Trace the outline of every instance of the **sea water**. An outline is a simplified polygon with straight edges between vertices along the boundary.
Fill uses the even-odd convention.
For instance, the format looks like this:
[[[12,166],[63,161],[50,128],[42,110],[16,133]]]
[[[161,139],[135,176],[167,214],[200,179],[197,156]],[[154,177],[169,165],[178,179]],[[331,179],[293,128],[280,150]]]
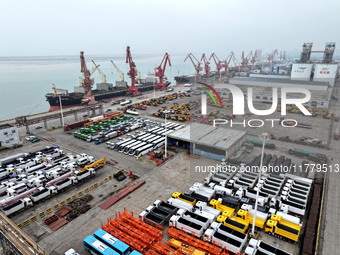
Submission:
[[[53,92],[52,88],[52,84],[61,89],[66,89],[70,92],[74,92],[74,86],[79,86],[79,77],[81,77],[79,56],[53,56],[51,57],[0,57],[0,120],[4,120],[26,115],[48,111],[49,105],[45,98],[45,94]],[[115,85],[115,81],[119,81],[120,77],[109,60],[113,60],[118,67],[125,75],[125,79],[130,85],[130,79],[127,74],[129,70],[129,65],[125,63],[125,56],[121,55],[85,55],[87,67],[90,71],[94,68],[92,61],[93,59],[98,66],[99,63],[101,71],[106,75],[107,82]],[[167,65],[165,73],[172,85],[175,85],[174,76],[195,73],[194,68],[189,59],[184,63],[185,56],[170,56],[171,66]],[[163,58],[163,55],[133,55],[137,70],[141,72],[141,78],[145,78],[144,74],[154,73],[155,67],[159,66]],[[92,76],[96,83],[101,83],[101,78],[97,71]],[[97,88],[95,84],[93,88]]]

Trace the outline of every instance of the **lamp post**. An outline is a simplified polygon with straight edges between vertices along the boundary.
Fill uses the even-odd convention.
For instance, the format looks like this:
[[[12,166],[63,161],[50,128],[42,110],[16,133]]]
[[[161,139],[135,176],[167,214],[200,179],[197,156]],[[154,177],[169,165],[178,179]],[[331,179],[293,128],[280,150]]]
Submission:
[[[165,153],[164,158],[168,157],[167,156],[167,133],[166,135],[167,129],[166,124],[167,114],[171,111],[165,110],[163,112],[165,115]]]
[[[252,228],[252,235],[254,238],[255,234],[255,225],[257,210],[259,193],[260,189],[260,183],[262,171],[262,167],[264,155],[264,150],[266,141],[269,141],[271,137],[271,135],[267,133],[261,133],[263,134],[259,135],[260,140],[262,140],[262,148],[260,165],[259,172],[258,186],[257,189],[255,205],[253,221]]]

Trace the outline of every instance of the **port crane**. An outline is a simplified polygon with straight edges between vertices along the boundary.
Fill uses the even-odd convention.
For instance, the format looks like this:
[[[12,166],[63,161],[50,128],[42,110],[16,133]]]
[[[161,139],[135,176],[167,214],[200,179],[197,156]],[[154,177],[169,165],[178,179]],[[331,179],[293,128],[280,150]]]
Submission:
[[[137,87],[135,86],[136,82],[136,78],[137,72],[136,66],[132,58],[132,56],[130,50],[130,46],[127,46],[126,55],[126,63],[129,63],[130,71],[129,69],[128,75],[130,76],[131,80],[131,86],[129,87],[129,91],[127,92],[128,96],[129,94],[136,95],[140,94],[142,92],[139,92]]]
[[[102,81],[102,83],[106,83],[105,84],[107,83],[106,76],[101,70],[99,67],[101,65],[97,65],[93,60],[91,60],[94,65],[96,70],[97,70],[101,77]]]
[[[259,52],[259,50],[256,50],[254,54],[251,56],[250,61],[251,62],[253,67],[255,66],[255,62],[260,59]]]
[[[251,60],[253,56],[253,52],[251,50],[249,53],[246,58],[245,56],[244,58],[244,51],[242,51],[242,55],[241,59],[242,57],[241,67],[241,71],[245,71],[247,70],[249,66],[248,65],[249,61]]]
[[[229,72],[229,66],[232,59],[233,59],[234,63],[234,66],[236,61],[234,54],[235,56],[234,52],[231,52],[228,56],[225,61],[224,68],[225,68],[224,72],[227,73]]]
[[[169,66],[171,66],[170,57],[168,53],[165,53],[165,54],[162,60],[160,65],[159,66],[155,68],[155,76],[159,78],[159,82],[157,84],[156,89],[158,89],[165,90],[166,88],[165,84],[163,83],[164,73],[166,68],[166,64],[169,63]],[[163,68],[162,66],[163,64]]]
[[[221,73],[221,69],[225,67],[225,65],[224,61],[220,61],[216,55],[215,53],[212,53],[209,59],[209,61],[212,57],[214,61],[216,66],[216,73],[219,74]]]
[[[184,62],[185,62],[189,57],[191,61],[194,66],[196,72],[196,76],[199,77],[199,72],[202,70],[201,66],[201,62],[196,59],[192,53],[189,53],[185,59]],[[195,62],[196,60],[196,64]]]
[[[276,54],[277,55],[278,54],[278,50],[276,48],[268,57],[268,63],[269,65],[273,64],[273,60]]]
[[[204,65],[204,72],[205,70],[204,76],[209,77],[210,69],[210,62],[208,61],[206,56],[204,52],[201,58],[201,62],[203,59]]]
[[[111,60],[111,62],[113,65],[120,78],[121,81],[119,86],[121,87],[125,87],[126,85],[124,74],[125,73],[122,73],[120,69],[116,66],[114,62]]]
[[[85,92],[86,96],[90,96],[92,95],[91,90],[92,86],[94,83],[94,79],[91,79],[91,77],[98,67],[96,67],[91,73],[87,68],[83,51],[81,51],[80,54],[81,72],[83,73],[84,77],[85,78],[80,77],[80,80],[81,86],[85,87]]]

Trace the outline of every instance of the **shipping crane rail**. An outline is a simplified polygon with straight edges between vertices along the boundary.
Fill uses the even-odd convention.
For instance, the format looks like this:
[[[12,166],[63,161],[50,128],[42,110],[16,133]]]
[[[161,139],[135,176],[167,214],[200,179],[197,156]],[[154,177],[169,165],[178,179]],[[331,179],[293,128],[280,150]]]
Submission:
[[[6,250],[10,249],[12,253],[19,255],[49,255],[45,251],[28,236],[1,212],[0,213],[0,240],[2,245],[3,253]],[[6,244],[6,247],[3,245]]]

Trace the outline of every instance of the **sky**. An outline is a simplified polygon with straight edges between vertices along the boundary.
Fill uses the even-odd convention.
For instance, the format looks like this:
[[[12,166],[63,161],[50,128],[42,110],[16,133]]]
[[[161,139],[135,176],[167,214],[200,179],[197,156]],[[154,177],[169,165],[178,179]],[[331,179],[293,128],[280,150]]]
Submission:
[[[33,56],[78,55],[81,49],[88,54],[125,54],[126,46],[130,45],[134,54],[160,54],[167,52],[171,54],[200,53],[204,52],[228,55],[230,51],[239,52],[260,49],[270,52],[275,49],[300,52],[304,42],[314,42],[313,50],[323,50],[326,42],[340,42],[340,35],[338,28],[340,21],[340,1],[333,0],[224,0],[88,0],[5,0],[1,2],[0,15],[1,32],[0,49],[0,56]]]

